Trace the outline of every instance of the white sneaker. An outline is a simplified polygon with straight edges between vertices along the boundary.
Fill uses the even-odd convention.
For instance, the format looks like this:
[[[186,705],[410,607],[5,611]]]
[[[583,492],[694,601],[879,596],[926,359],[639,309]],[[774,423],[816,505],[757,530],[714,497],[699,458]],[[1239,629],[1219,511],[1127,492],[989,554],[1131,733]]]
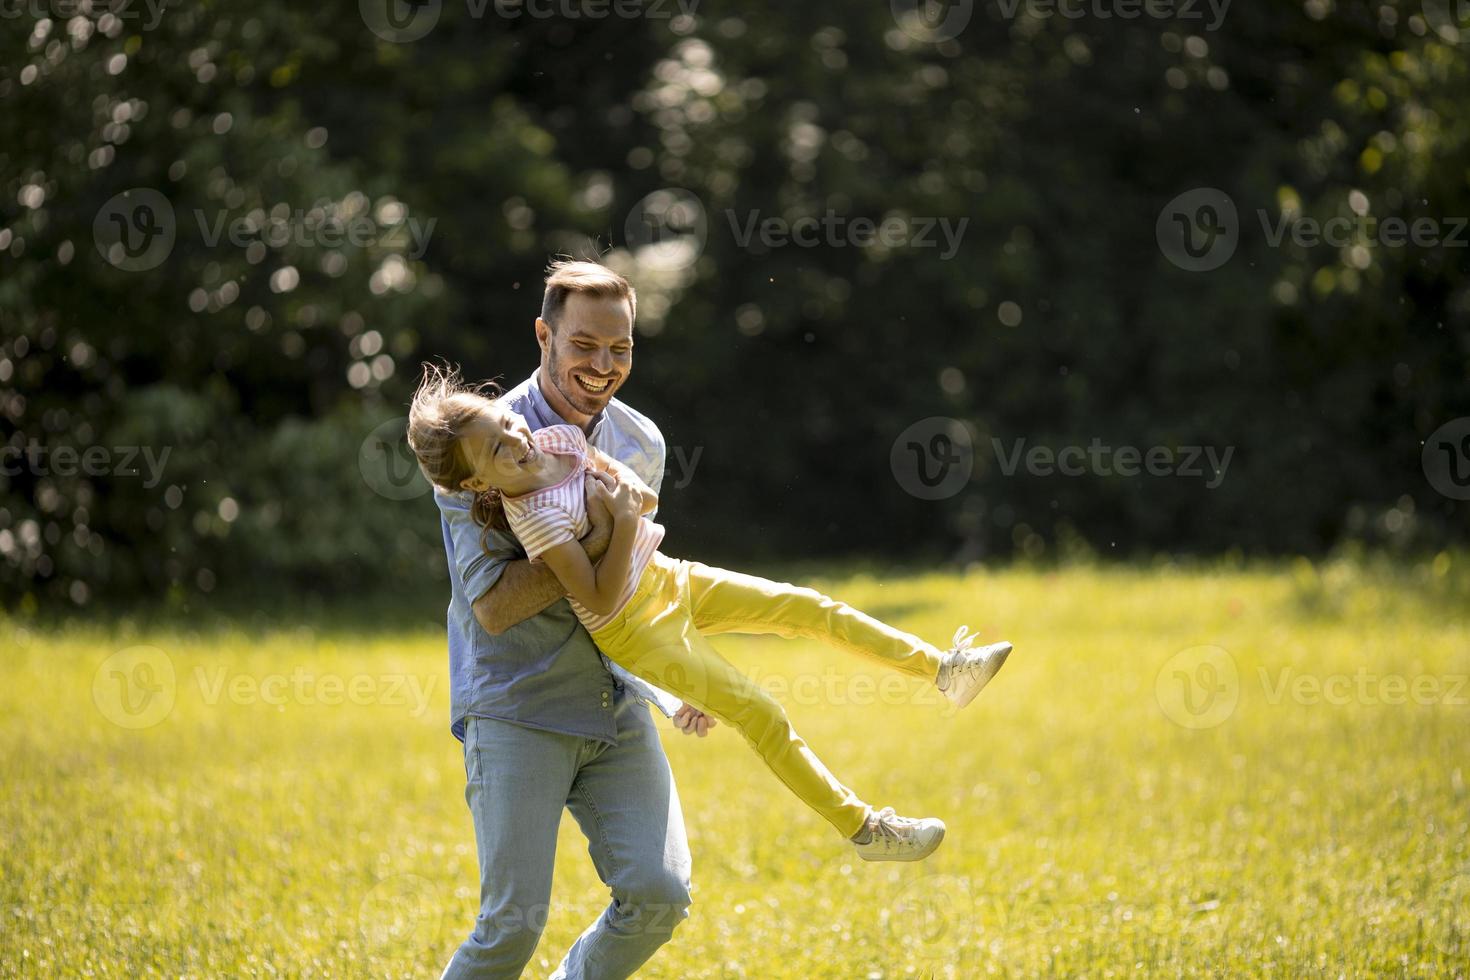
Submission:
[[[1003,641],[977,648],[971,647],[976,635],[967,635],[968,626],[961,626],[954,635],[951,648],[946,654],[935,682],[951,702],[960,708],[969,704],[997,673],[1011,652],[1012,644]]]
[[[937,818],[910,818],[898,816],[892,807],[886,807],[870,814],[866,829],[869,836],[865,842],[852,841],[859,855],[865,861],[918,861],[930,855],[939,845],[945,834],[945,824]]]

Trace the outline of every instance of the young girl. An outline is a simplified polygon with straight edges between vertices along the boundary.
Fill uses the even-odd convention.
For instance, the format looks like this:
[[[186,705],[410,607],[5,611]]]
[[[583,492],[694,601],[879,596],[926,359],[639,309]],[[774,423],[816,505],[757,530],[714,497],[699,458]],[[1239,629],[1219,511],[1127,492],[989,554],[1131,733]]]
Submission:
[[[657,507],[657,497],[631,470],[589,445],[579,427],[558,424],[532,432],[523,418],[495,401],[492,388],[462,385],[457,375],[429,367],[409,410],[408,439],[426,477],[443,492],[473,492],[475,519],[483,526],[509,526],[531,560],[545,562],[564,586],[573,609],[600,649],[612,660],[738,730],[782,782],[851,841],[865,861],[916,861],[932,853],[945,835],[942,820],[899,817],[890,806],[876,812],[833,776],[793,729],[780,705],[712,648],[705,636],[727,632],[818,639],[936,684],[956,706],[968,705],[1004,663],[1012,646],[1003,642],[975,649],[961,626],[948,653],[812,590],[667,557],[657,549],[665,530],[647,517]],[[604,502],[613,517],[613,535],[603,558],[594,566],[578,540],[590,529],[585,502],[590,495]]]

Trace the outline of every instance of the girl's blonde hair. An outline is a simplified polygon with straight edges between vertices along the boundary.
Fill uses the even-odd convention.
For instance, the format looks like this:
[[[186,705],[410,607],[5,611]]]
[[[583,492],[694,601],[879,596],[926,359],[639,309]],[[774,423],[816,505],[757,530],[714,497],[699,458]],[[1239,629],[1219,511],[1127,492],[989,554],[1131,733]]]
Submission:
[[[443,492],[453,493],[464,492],[463,482],[474,475],[474,470],[459,441],[467,425],[483,416],[501,393],[493,381],[470,384],[463,381],[457,368],[425,362],[423,376],[412,398],[408,415],[407,440],[425,477]],[[491,488],[476,494],[471,510],[472,519],[482,528],[481,545],[488,551],[488,530],[508,530],[498,489]]]

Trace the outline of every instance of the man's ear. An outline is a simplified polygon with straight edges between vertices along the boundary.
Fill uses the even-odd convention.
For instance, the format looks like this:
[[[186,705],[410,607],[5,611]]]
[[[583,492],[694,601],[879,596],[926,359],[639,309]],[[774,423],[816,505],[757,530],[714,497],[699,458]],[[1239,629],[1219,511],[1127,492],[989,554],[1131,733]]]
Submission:
[[[538,344],[543,354],[549,354],[550,349],[552,328],[544,319],[537,317],[535,324],[535,333]]]

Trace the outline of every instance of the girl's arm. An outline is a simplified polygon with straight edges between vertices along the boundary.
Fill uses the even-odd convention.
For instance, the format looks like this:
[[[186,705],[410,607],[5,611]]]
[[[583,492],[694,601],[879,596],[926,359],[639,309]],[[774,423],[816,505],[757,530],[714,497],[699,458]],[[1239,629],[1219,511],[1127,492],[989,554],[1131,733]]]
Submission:
[[[640,494],[640,514],[651,514],[658,506],[658,496],[631,468],[605,453],[589,445],[587,458],[590,466],[596,471],[609,474],[620,484],[629,485]]]
[[[570,597],[595,614],[606,615],[613,611],[622,593],[630,570],[639,514],[637,490],[628,484],[619,484],[610,491],[597,479],[589,485],[588,493],[606,494],[607,505],[614,519],[612,537],[600,562],[595,567],[579,541],[568,541],[544,551],[540,557],[558,578]]]

